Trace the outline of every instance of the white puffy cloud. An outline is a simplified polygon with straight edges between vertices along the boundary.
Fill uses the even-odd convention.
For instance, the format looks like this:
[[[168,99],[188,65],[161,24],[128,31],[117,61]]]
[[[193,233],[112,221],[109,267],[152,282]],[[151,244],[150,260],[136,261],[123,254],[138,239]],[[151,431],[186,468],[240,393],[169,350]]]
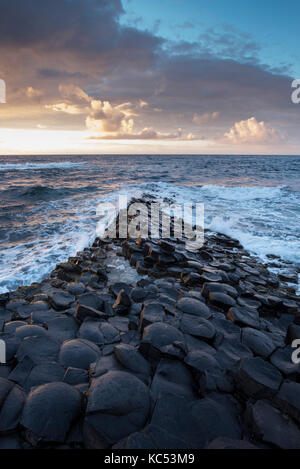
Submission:
[[[40,90],[36,89],[31,86],[28,86],[25,92],[26,95],[29,99],[36,98],[43,96],[44,93]]]
[[[90,113],[86,120],[86,124],[87,128],[101,132],[108,133],[133,133],[134,122],[131,116],[137,116],[132,103],[128,102],[117,105],[114,105],[107,101],[104,101],[93,99],[90,104]]]
[[[208,123],[217,119],[219,119],[218,118],[220,114],[219,112],[210,112],[212,113],[206,112],[208,113],[201,114],[195,113],[193,118],[193,122],[199,125],[207,124]]]
[[[116,139],[121,140],[171,140],[175,139],[180,140],[189,140],[194,139],[194,135],[190,134],[184,139],[183,134],[181,127],[176,132],[170,133],[165,133],[154,130],[152,127],[146,127],[138,132],[134,132],[133,126],[129,132],[108,133],[100,135],[92,136],[88,139],[93,140],[112,140]]]
[[[270,143],[281,139],[282,138],[278,132],[263,121],[258,122],[255,117],[252,117],[247,120],[243,120],[234,124],[234,125],[224,136],[228,143],[239,144],[253,144]]]
[[[59,103],[51,105],[45,105],[45,108],[56,112],[62,112],[68,114],[76,115],[77,114],[81,114],[85,112],[84,109],[83,109],[76,105],[71,104],[64,102],[60,102],[62,103]]]

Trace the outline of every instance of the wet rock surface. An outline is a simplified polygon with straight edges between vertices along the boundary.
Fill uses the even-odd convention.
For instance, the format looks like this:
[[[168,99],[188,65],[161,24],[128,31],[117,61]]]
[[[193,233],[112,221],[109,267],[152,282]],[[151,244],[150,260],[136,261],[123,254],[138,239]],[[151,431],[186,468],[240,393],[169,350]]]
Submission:
[[[1,296],[0,311],[0,339],[5,342],[7,363],[0,365],[0,448],[33,448],[38,447],[152,449],[211,449],[300,448],[300,365],[292,362],[292,342],[300,338],[300,301],[291,285],[295,275],[287,272],[278,277],[269,271],[268,266],[251,257],[238,242],[224,235],[207,233],[205,246],[197,252],[189,252],[182,241],[172,238],[167,240],[107,241],[96,239],[93,245],[57,267],[48,278],[41,282]],[[125,267],[125,277],[112,280],[114,273],[108,265],[115,252]],[[126,282],[126,273],[130,271],[131,281]]]

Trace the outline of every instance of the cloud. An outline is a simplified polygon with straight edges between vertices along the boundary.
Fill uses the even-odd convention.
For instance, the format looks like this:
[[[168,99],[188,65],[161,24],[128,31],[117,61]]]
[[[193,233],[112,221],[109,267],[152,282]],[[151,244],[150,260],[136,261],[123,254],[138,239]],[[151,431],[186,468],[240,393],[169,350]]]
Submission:
[[[220,113],[218,112],[214,112],[208,113],[208,112],[201,115],[195,113],[193,118],[193,122],[199,125],[206,124],[212,121],[215,121],[220,115]]]
[[[133,132],[133,126],[128,133],[114,133],[103,135],[95,136],[95,135],[88,138],[90,140],[113,140],[117,139],[118,140],[171,140],[175,139],[180,140],[190,140],[194,139],[194,135],[190,134],[184,139],[183,134],[181,127],[176,132],[170,133],[165,133],[156,131],[151,127],[147,127],[143,129],[139,132]]]
[[[61,103],[59,103],[51,105],[45,105],[45,108],[56,112],[61,112],[72,115],[81,114],[85,112],[84,109],[81,108],[76,105],[71,104],[63,102]]]
[[[141,99],[139,101],[139,105],[141,108],[145,108],[149,106],[149,103]]]
[[[90,113],[86,120],[86,125],[88,129],[96,130],[100,132],[109,133],[132,133],[134,122],[132,116],[136,115],[130,102],[124,103],[115,106],[110,103],[111,102],[92,99],[91,104]]]
[[[259,61],[259,45],[248,35],[227,26],[211,28],[202,34],[196,42],[169,43],[153,32],[138,30],[138,23],[129,27],[121,21],[123,6],[120,0],[5,0],[0,0],[0,16],[5,19],[0,30],[1,77],[7,82],[8,105],[1,108],[0,127],[36,128],[40,122],[52,129],[94,130],[106,137],[128,136],[145,139],[151,134],[154,139],[179,138],[175,129],[184,128],[184,135],[197,135],[200,125],[206,125],[203,133],[207,139],[214,140],[228,134],[225,138],[227,142],[242,141],[235,127],[228,132],[234,122],[239,123],[247,116],[256,116],[258,123],[272,121],[275,128],[279,128],[293,140],[299,141],[300,109],[291,103],[291,79],[285,68],[271,69]]]
[[[43,96],[43,92],[41,90],[35,89],[31,86],[29,86],[26,90],[26,95],[29,99],[36,98]]]
[[[234,124],[234,125],[224,136],[228,142],[235,144],[260,144],[276,142],[282,138],[279,133],[263,121],[258,122],[255,117],[252,117],[247,120],[243,120]]]
[[[108,101],[104,101],[91,97],[80,88],[72,84],[67,85],[60,85],[59,90],[62,96],[69,98],[69,102],[63,102],[56,104],[46,105],[46,108],[55,112],[60,112],[73,115],[76,114],[88,114],[85,121],[87,129],[98,132],[100,134],[90,138],[95,140],[106,139],[131,139],[147,140],[170,139],[184,139],[182,133],[182,129],[178,128],[176,132],[162,132],[154,130],[152,127],[146,127],[139,131],[134,130],[135,123],[134,118],[139,117],[139,110],[148,107],[148,103],[141,99],[135,104],[128,102],[117,104],[113,104]],[[196,137],[190,132],[185,139],[192,140]],[[75,101],[79,104],[72,104],[71,100]]]

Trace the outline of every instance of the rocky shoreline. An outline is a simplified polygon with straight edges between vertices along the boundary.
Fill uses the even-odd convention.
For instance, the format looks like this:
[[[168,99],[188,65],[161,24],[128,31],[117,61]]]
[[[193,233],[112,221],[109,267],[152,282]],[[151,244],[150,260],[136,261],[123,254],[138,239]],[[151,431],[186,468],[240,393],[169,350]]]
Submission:
[[[245,251],[238,241],[221,234],[207,233],[205,245],[196,253],[188,252],[183,241],[177,239],[161,240],[139,239],[135,241],[105,240],[96,239],[93,245],[56,267],[49,277],[41,282],[0,296],[0,339],[6,343],[7,363],[0,366],[0,449],[54,448],[175,449],[229,448],[244,449],[265,448],[300,449],[300,366],[292,362],[292,341],[300,338],[300,299],[286,282],[291,278],[281,278]]]

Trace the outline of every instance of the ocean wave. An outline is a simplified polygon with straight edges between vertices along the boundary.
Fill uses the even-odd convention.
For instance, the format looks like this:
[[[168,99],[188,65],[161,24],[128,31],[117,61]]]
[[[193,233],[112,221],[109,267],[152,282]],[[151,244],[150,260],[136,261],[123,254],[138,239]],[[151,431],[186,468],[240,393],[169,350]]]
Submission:
[[[172,196],[180,202],[201,202],[205,198],[209,199],[212,198],[223,200],[238,200],[239,202],[251,200],[266,199],[275,199],[282,196],[283,193],[288,191],[288,187],[283,185],[277,186],[261,186],[257,185],[253,186],[235,186],[205,185],[194,186],[186,185],[177,185],[164,182],[153,182],[136,185],[128,185],[123,187],[120,192],[128,194],[129,196],[136,193],[141,194],[148,192],[158,198],[170,197]]]
[[[266,262],[267,260],[267,255],[272,254],[280,257],[280,258],[294,263],[300,265],[300,241],[295,237],[288,239],[280,238],[277,236],[273,237],[271,232],[269,236],[264,233],[255,232],[251,226],[238,226],[241,224],[241,220],[239,216],[226,217],[220,216],[214,216],[210,222],[206,223],[205,227],[209,229],[213,232],[219,232],[239,240],[244,247],[251,253],[256,255]]]
[[[23,163],[14,164],[12,163],[0,164],[0,172],[14,171],[37,170],[60,169],[69,169],[75,167],[81,167],[87,164],[82,162],[79,163],[75,162],[54,162],[52,163],[27,163],[21,164]]]
[[[295,236],[295,226],[297,219],[296,213],[299,202],[299,195],[288,190],[287,186],[218,186],[214,185],[190,186],[180,186],[162,182],[154,182],[137,185],[126,186],[112,195],[116,201],[118,194],[126,194],[129,201],[131,197],[143,197],[147,194],[161,200],[168,198],[173,202],[181,204],[188,203],[204,203],[205,209],[205,227],[214,232],[219,232],[238,239],[245,248],[265,261],[267,254],[274,254],[285,260],[300,264],[300,240]],[[291,209],[287,212],[287,206],[292,203]],[[292,224],[292,230],[289,229],[288,224]],[[294,233],[294,235],[288,235],[288,233]]]
[[[70,187],[61,187],[57,188],[49,186],[35,185],[33,186],[14,186],[8,189],[1,192],[1,196],[7,198],[7,195],[11,199],[49,200],[54,199],[75,196],[79,194],[91,192],[97,193],[98,187],[91,185],[76,188]]]
[[[247,250],[263,259],[268,254],[276,254],[287,260],[300,263],[300,251],[299,242],[296,237],[298,221],[295,212],[299,197],[285,186],[242,186],[193,185],[179,185],[155,181],[138,184],[127,183],[120,186],[119,190],[112,190],[113,186],[104,179],[101,187],[97,188],[91,185],[79,188],[40,186],[15,186],[13,191],[19,191],[16,196],[28,200],[41,200],[45,201],[49,210],[42,212],[51,215],[35,228],[30,225],[36,235],[35,246],[31,248],[18,242],[15,249],[4,249],[0,254],[0,263],[3,267],[0,276],[0,291],[5,291],[42,279],[58,263],[82,249],[92,242],[96,234],[96,229],[99,217],[96,213],[98,204],[111,202],[118,207],[118,195],[127,195],[128,203],[132,197],[141,197],[146,194],[162,201],[167,199],[177,203],[205,203],[205,227],[215,232],[220,232],[238,239]],[[35,208],[30,210],[37,219],[41,209],[38,203]],[[84,196],[85,192],[96,190],[94,196]],[[58,198],[67,200],[57,202]]]
[[[203,193],[210,197],[214,197],[225,200],[236,200],[243,201],[261,199],[273,199],[277,198],[281,196],[283,190],[288,188],[285,186],[245,186],[241,187],[233,186],[225,186],[205,185],[200,188],[200,194]]]

